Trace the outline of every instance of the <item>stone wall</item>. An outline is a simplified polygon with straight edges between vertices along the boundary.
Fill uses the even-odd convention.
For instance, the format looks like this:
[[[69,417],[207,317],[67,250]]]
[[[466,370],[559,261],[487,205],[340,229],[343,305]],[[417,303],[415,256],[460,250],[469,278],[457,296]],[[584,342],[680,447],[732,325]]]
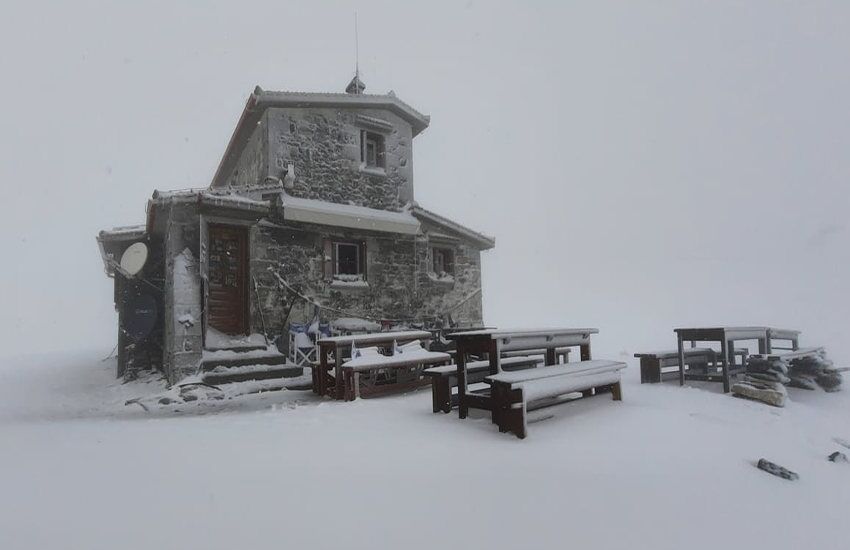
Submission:
[[[169,382],[173,384],[195,372],[202,355],[202,308],[199,255],[199,221],[197,207],[192,204],[176,204],[167,206],[164,212],[156,212],[160,220],[164,223],[165,275],[163,329],[163,369]],[[194,323],[190,326],[179,321],[189,315]]]
[[[253,131],[251,137],[242,152],[230,177],[229,184],[238,187],[246,186],[264,182],[269,173],[268,166],[268,131],[264,122],[269,113],[267,113]]]
[[[453,282],[436,281],[430,274],[430,245],[427,237],[393,236],[375,233],[357,233],[306,224],[262,222],[251,231],[251,269],[258,282],[259,299],[252,300],[252,327],[259,332],[264,321],[269,333],[274,336],[285,334],[290,322],[300,323],[309,322],[314,316],[314,307],[288,293],[280,283],[276,274],[302,294],[338,311],[320,310],[322,322],[342,317],[359,317],[371,319],[399,319],[419,322],[440,319],[454,306],[480,287],[480,252],[459,242],[455,244],[455,276]],[[326,280],[323,267],[325,239],[365,241],[367,258],[366,288],[348,287]],[[469,324],[481,324],[481,297],[480,293],[450,312],[455,320]]]
[[[413,198],[412,155],[412,131],[410,125],[391,112],[371,109],[313,109],[274,108],[267,110],[263,120],[268,132],[269,174],[283,179],[289,163],[294,165],[296,180],[290,194],[297,197],[397,211]],[[369,169],[361,165],[360,130],[372,131],[385,136],[386,166],[384,170]],[[367,123],[371,119],[387,122],[389,126],[383,130]]]

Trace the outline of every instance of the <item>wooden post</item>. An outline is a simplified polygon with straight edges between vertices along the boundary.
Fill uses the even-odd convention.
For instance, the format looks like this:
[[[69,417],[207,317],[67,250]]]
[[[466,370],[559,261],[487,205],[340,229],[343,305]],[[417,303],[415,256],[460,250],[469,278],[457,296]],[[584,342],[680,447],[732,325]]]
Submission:
[[[731,385],[729,371],[729,341],[727,340],[725,330],[722,336],[721,345],[722,367],[722,372],[724,393],[729,393]]]

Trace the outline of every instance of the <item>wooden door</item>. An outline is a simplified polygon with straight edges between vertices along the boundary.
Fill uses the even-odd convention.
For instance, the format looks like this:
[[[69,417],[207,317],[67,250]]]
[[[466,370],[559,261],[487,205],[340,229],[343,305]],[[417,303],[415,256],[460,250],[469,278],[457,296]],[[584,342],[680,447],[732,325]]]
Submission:
[[[209,282],[208,303],[208,321],[210,326],[226,334],[237,335],[247,334],[249,330],[248,315],[249,294],[248,275],[248,236],[247,229],[233,226],[209,225],[208,278]]]

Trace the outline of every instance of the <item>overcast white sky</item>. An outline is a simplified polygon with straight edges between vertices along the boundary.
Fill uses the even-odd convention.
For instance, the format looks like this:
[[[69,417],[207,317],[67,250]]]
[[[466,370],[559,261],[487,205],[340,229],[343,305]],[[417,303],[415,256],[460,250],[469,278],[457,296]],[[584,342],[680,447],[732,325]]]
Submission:
[[[0,354],[20,354],[32,349],[112,348],[117,333],[110,280],[104,277],[94,237],[100,228],[143,222],[145,202],[153,190],[207,186],[252,87],[279,90],[342,91],[353,72],[353,10],[359,12],[361,69],[369,93],[394,92],[433,119],[431,127],[415,140],[415,187],[419,203],[498,238],[484,262],[485,317],[489,324],[599,326],[601,349],[615,352],[674,345],[673,326],[721,324],[773,324],[804,329],[806,342],[828,344],[838,358],[850,359],[841,348],[850,333],[850,153],[850,2],[422,2],[278,2],[4,3],[0,20],[0,224],[0,289]]]

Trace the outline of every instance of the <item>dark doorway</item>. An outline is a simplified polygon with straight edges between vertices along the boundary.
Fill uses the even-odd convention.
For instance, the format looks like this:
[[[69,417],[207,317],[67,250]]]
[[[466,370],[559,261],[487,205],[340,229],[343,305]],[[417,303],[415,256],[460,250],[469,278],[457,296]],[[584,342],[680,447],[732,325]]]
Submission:
[[[248,236],[247,229],[233,226],[209,225],[209,262],[208,277],[209,281],[208,306],[208,322],[211,327],[226,334],[235,335],[247,334],[249,330],[248,315],[249,294],[248,279]]]

